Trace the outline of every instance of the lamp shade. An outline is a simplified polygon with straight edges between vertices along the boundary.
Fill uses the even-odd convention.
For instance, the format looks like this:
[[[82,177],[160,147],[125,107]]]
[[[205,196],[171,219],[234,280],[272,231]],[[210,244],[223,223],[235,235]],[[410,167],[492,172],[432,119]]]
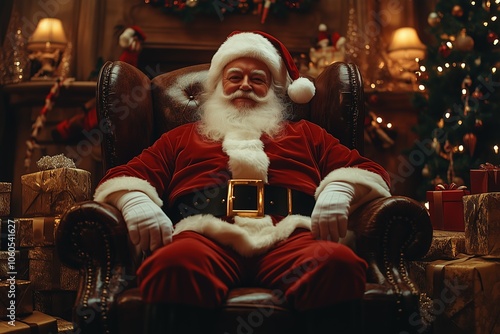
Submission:
[[[62,26],[61,20],[53,18],[42,18],[39,22],[33,34],[28,41],[28,49],[32,51],[53,51],[57,49],[62,49],[66,46],[67,42],[66,36]]]
[[[422,59],[425,55],[426,46],[421,42],[415,29],[411,27],[404,27],[396,30],[394,33],[390,44],[388,50],[390,57],[394,59],[413,59],[418,58]]]

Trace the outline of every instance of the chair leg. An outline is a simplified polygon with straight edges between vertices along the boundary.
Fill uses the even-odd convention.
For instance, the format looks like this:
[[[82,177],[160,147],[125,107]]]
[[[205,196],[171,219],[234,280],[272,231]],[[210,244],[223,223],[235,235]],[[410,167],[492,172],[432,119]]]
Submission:
[[[307,334],[324,334],[328,333],[351,334],[363,334],[363,313],[362,304],[360,300],[355,301],[343,302],[329,307],[311,310],[304,313],[305,326]]]
[[[197,307],[184,305],[164,304],[159,303],[155,304],[147,304],[145,311],[145,325],[144,334],[184,334],[203,333],[212,334],[216,317],[216,311]]]

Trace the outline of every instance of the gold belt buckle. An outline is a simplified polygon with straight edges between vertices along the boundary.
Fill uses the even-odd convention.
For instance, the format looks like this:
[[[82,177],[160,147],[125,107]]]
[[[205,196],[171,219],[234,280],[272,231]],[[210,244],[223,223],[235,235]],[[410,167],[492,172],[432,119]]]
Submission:
[[[264,184],[263,180],[251,179],[228,179],[227,202],[227,216],[231,217],[231,216],[254,217],[264,217]],[[238,185],[255,186],[257,189],[257,201],[256,210],[244,210],[234,209],[233,202],[235,197],[234,190],[234,186]]]

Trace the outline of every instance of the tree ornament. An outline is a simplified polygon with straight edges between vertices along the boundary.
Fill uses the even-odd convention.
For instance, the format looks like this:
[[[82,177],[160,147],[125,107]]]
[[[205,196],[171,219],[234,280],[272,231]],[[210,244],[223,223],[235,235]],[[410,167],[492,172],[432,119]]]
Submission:
[[[445,58],[447,58],[451,53],[451,48],[445,43],[444,43],[439,47],[438,51],[441,56]]]
[[[463,51],[471,51],[474,47],[474,42],[473,38],[468,35],[467,34],[465,29],[462,29],[459,35],[456,39],[454,43],[455,46],[458,50]]]
[[[459,5],[455,5],[452,9],[451,14],[452,12],[452,15],[458,18],[461,18],[463,16],[464,12],[463,8]]]
[[[198,5],[198,1],[196,0],[186,0],[185,4],[187,5],[185,6],[192,8],[197,6]]]
[[[475,134],[471,133],[468,133],[463,136],[463,140],[465,148],[468,150],[470,156],[472,157],[474,154],[477,142],[477,138]]]
[[[441,19],[438,14],[439,13],[433,12],[431,12],[428,17],[428,23],[431,27],[435,27],[439,25],[441,20]]]
[[[422,176],[427,177],[428,177],[432,174],[430,174],[430,170],[428,164],[425,164],[422,170]]]
[[[482,99],[483,95],[483,94],[480,89],[480,87],[476,87],[473,93],[472,94],[472,95],[474,98],[479,100]]]
[[[491,0],[483,0],[482,7],[485,11],[490,12],[491,6]]]
[[[499,41],[498,35],[495,33],[491,31],[490,31],[487,36],[487,39],[488,43],[494,46],[498,45]]]
[[[475,127],[477,128],[481,128],[483,124],[483,121],[480,119],[476,119],[475,122]]]

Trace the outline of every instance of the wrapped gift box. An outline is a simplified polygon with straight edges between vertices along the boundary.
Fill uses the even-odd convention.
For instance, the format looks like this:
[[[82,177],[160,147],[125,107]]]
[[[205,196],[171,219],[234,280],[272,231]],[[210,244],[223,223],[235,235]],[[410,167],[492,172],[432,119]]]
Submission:
[[[22,194],[22,208],[23,216],[27,217],[40,216],[56,216],[61,214],[70,207],[77,202],[88,200],[91,198],[91,181],[90,172],[75,168],[56,168],[42,171],[21,176]]]
[[[42,290],[68,290],[77,291],[79,280],[79,272],[76,270],[63,265],[60,261],[56,251],[55,247],[33,247],[28,250],[29,268],[29,278],[35,291]]]
[[[431,245],[428,252],[424,257],[423,260],[451,259],[456,258],[460,254],[466,252],[465,243],[465,232],[459,231],[451,231],[437,230],[437,229],[433,231],[433,237]]]
[[[468,254],[500,256],[500,191],[493,193],[488,193],[471,195],[463,197],[464,207],[465,231],[465,247]]]
[[[67,320],[60,318],[56,316],[57,322],[58,333],[62,333],[70,334],[77,333],[77,331],[75,331],[75,325],[71,322]]]
[[[12,310],[9,308],[12,300],[15,300],[15,304],[16,308],[13,312],[14,316],[26,315],[33,313],[33,292],[31,282],[24,280],[14,280],[13,283],[10,279],[0,281],[0,318],[4,319],[12,315]]]
[[[14,272],[16,279],[25,280],[29,280],[28,263],[28,254],[27,250],[17,250],[13,251],[0,251],[0,279],[4,280],[10,277]]]
[[[16,322],[23,323],[27,325],[32,329],[31,333],[44,334],[53,334],[58,333],[57,319],[52,316],[43,313],[41,312],[35,311],[31,314],[23,317],[19,317]]]
[[[8,250],[9,246],[11,247],[18,248],[20,239],[19,236],[19,220],[10,218],[0,219],[0,250]]]
[[[467,190],[437,190],[435,191],[428,191],[426,194],[429,205],[429,212],[431,221],[434,229],[452,231],[465,231],[464,222],[464,213],[462,197],[471,193]]]
[[[12,187],[11,183],[4,182],[0,182],[0,217],[4,216],[8,216],[10,214],[11,196]]]
[[[12,321],[12,322],[0,320],[0,334],[31,334],[32,332],[30,327],[26,324],[16,320]]]
[[[55,242],[55,231],[61,219],[57,217],[33,217],[31,218],[19,218],[19,247],[51,246],[54,246]]]
[[[470,174],[471,194],[475,194],[491,192],[500,192],[500,167],[489,164],[484,164],[481,169],[471,169]]]
[[[432,299],[431,313],[435,318],[433,325],[435,333],[466,333],[483,334],[500,333],[500,324],[498,320],[500,316],[500,262],[473,256],[465,256],[458,259],[448,261],[444,260],[432,261],[426,268],[427,283],[429,295]]]

